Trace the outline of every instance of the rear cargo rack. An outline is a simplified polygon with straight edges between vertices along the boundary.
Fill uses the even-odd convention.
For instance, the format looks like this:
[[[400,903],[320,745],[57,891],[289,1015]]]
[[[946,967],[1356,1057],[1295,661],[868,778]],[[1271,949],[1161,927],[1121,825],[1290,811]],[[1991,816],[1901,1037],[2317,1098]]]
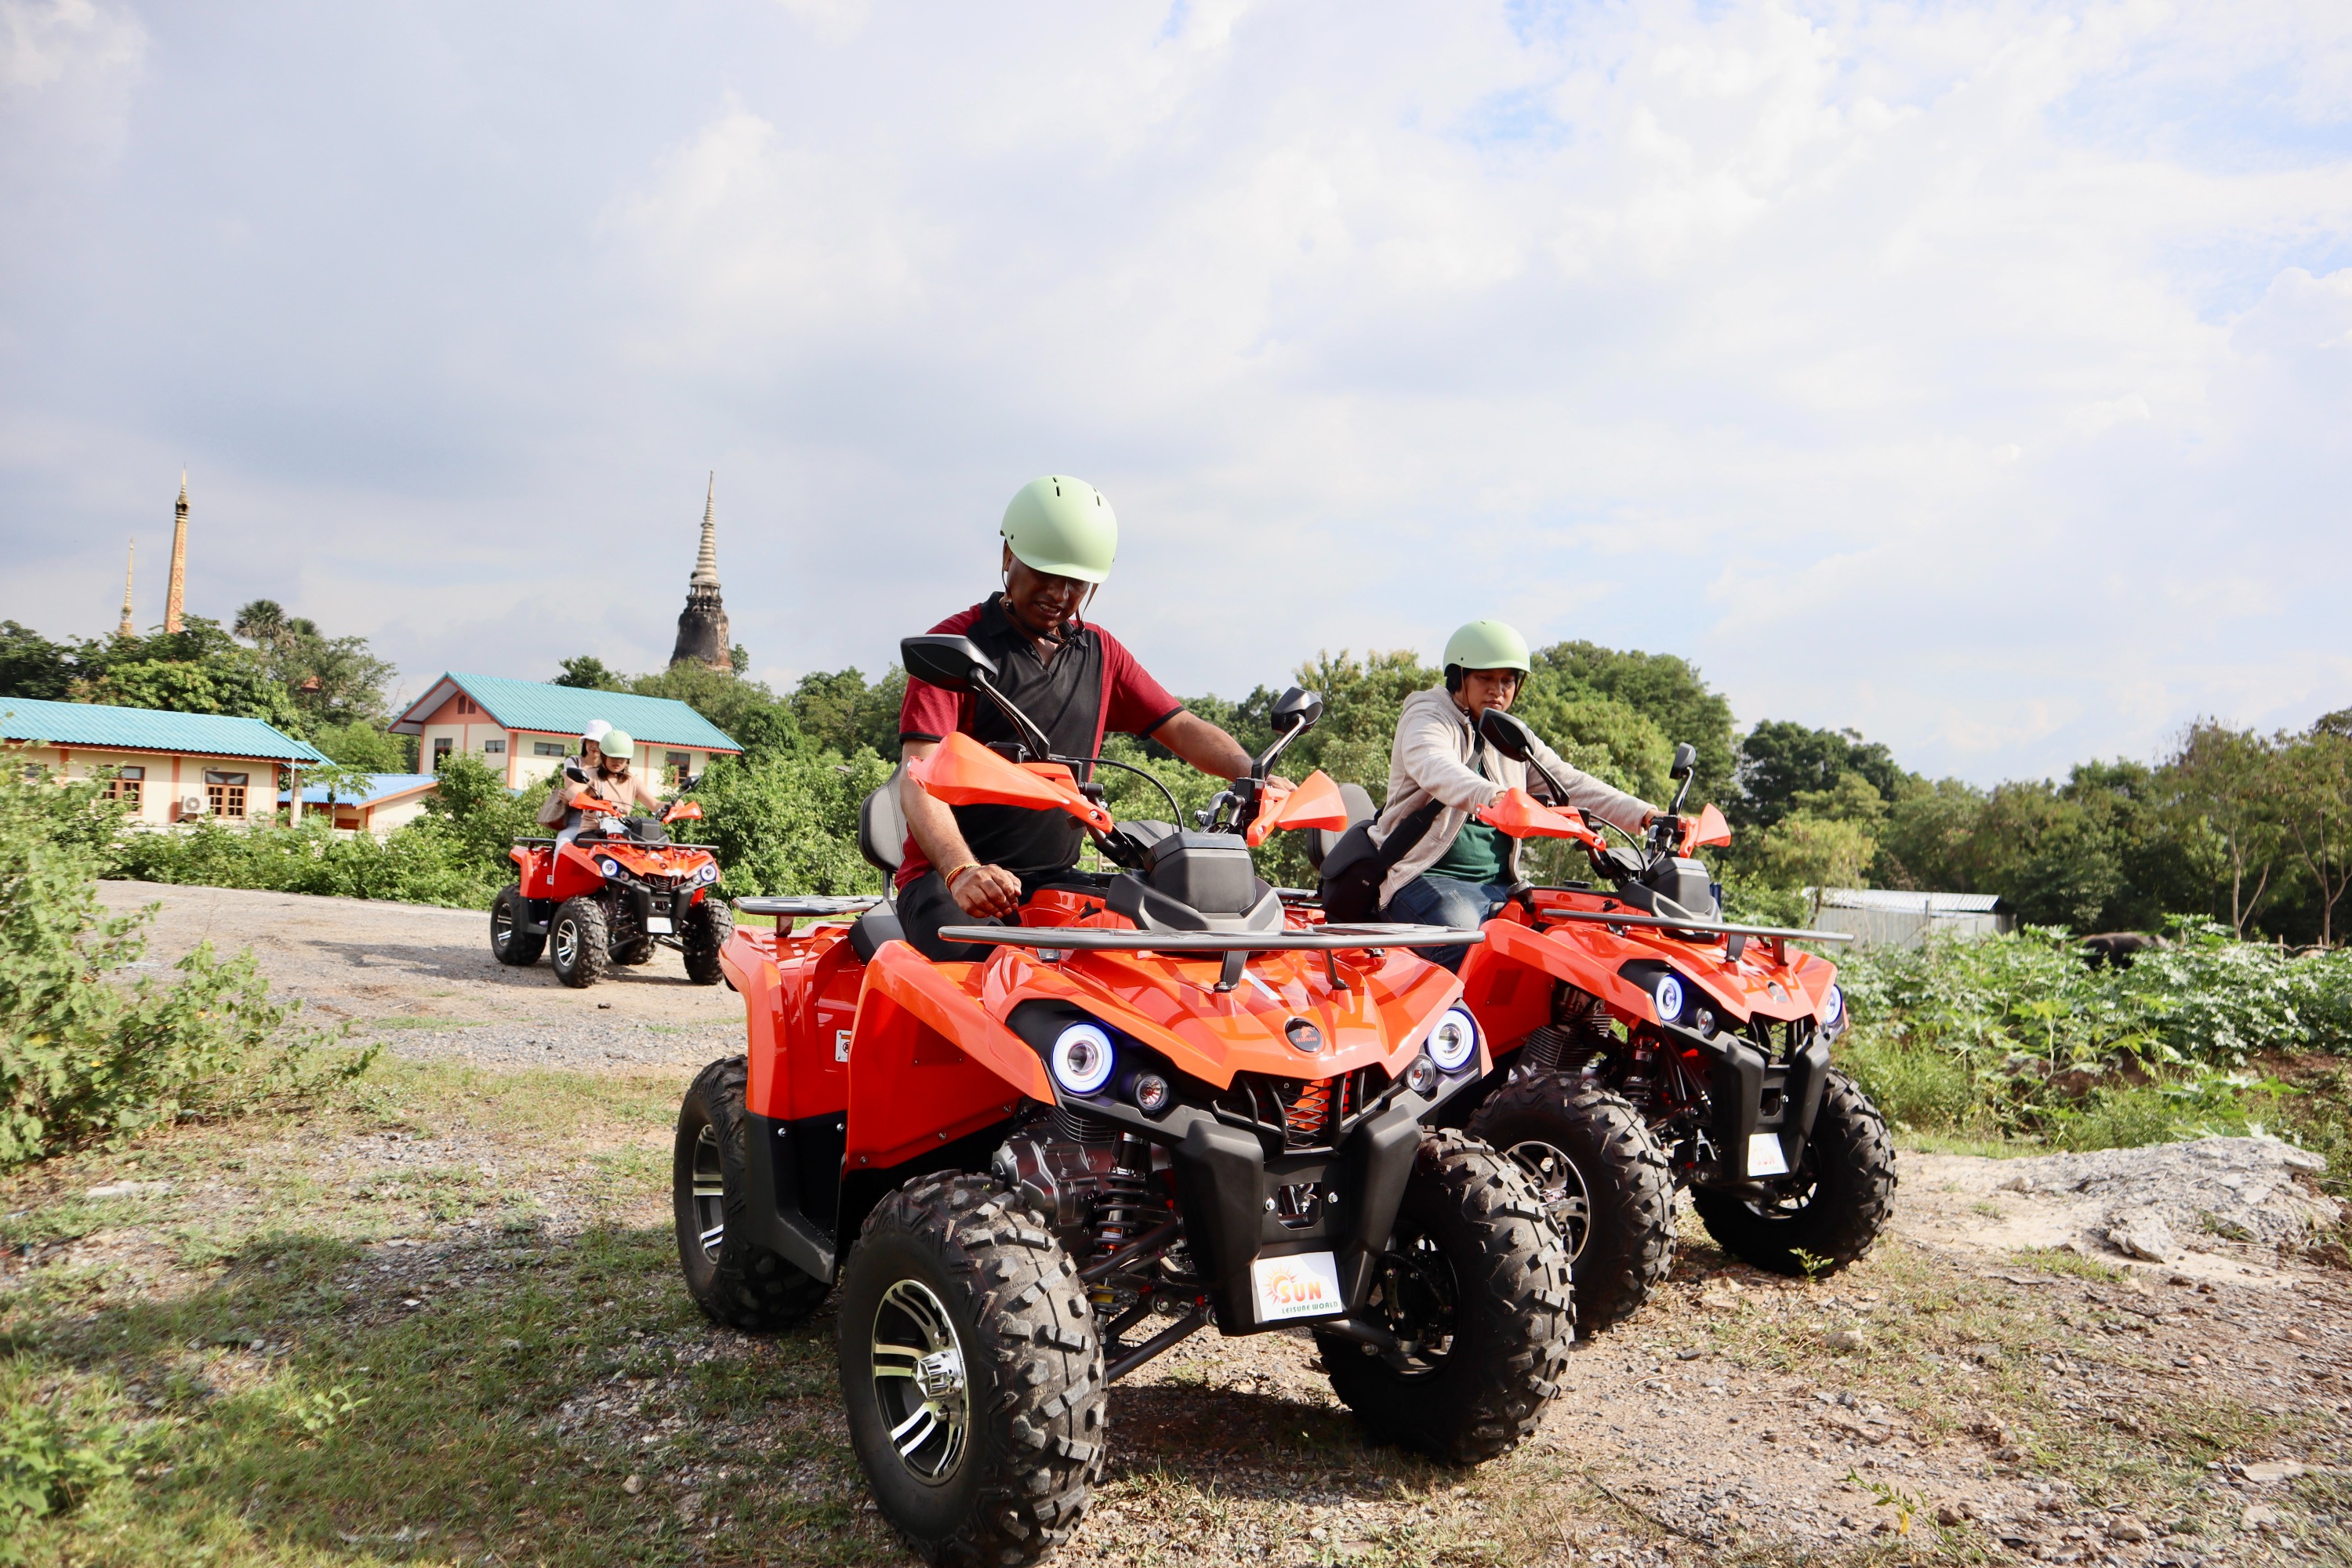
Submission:
[[[944,942],[992,944],[1053,951],[1104,951],[1154,952],[1175,955],[1291,951],[1334,951],[1466,945],[1484,942],[1484,931],[1414,924],[1365,923],[1260,931],[1159,931],[1085,927],[1014,927],[961,925],[940,927],[939,936]]]
[[[733,908],[740,913],[761,916],[806,918],[863,913],[885,901],[880,896],[751,896],[733,900]]]

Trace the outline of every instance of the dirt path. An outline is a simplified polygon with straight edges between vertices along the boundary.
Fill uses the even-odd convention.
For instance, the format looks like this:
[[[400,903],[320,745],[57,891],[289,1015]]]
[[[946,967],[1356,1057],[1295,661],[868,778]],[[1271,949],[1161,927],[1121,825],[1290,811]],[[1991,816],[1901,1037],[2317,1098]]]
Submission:
[[[1118,1562],[1568,1561],[1624,1564],[1766,1556],[1800,1561],[1880,1545],[1919,1553],[2162,1565],[2352,1558],[2352,1389],[2339,1373],[2352,1346],[2352,1295],[2343,1276],[2209,1235],[2165,1264],[2133,1264],[2084,1237],[2102,1222],[2070,1165],[1906,1154],[1895,1233],[1856,1270],[1818,1283],[1775,1279],[1725,1258],[1689,1217],[1672,1283],[1635,1321],[1580,1346],[1539,1439],[1519,1456],[1432,1494],[1348,1454],[1345,1420],[1305,1338],[1194,1339],[1114,1391],[1118,1458],[1078,1555]],[[272,983],[405,1054],[476,1063],[688,1072],[740,1043],[740,1004],[730,990],[688,986],[675,953],[584,993],[491,960],[480,914],[268,894],[105,883],[115,908],[163,900],[152,959],[165,963],[201,939],[255,948]],[[678,1336],[681,1356],[730,1355],[736,1339],[697,1327]],[[607,1217],[660,1226],[667,1195],[650,1189]],[[666,1131],[644,1134],[648,1170],[663,1156]]]
[[[102,901],[118,912],[160,902],[144,965],[159,974],[204,940],[227,953],[250,946],[276,991],[300,998],[314,1020],[352,1023],[354,1040],[381,1041],[400,1053],[501,1067],[533,1065],[596,1070],[618,1064],[695,1067],[740,1046],[740,1002],[724,985],[699,987],[686,981],[680,954],[663,948],[646,965],[617,968],[599,985],[577,991],[559,984],[545,960],[525,969],[500,965],[488,948],[487,911],[247,890],[109,880],[99,884]]]

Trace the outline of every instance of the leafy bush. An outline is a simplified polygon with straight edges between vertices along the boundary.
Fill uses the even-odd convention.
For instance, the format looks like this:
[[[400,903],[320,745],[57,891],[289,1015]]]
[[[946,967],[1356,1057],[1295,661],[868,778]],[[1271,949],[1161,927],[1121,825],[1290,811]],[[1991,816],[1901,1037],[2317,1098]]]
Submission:
[[[22,1385],[9,1392],[17,1396],[0,1403],[0,1564],[24,1562],[20,1532],[30,1521],[71,1512],[92,1489],[127,1473],[133,1446],[130,1434],[117,1422],[85,1418],[59,1394],[45,1399]]]
[[[370,1056],[320,1067],[320,1034],[289,1026],[299,1004],[274,1003],[249,952],[223,962],[206,943],[177,963],[180,979],[167,987],[148,977],[126,987],[116,977],[144,951],[141,932],[153,910],[109,918],[95,896],[99,858],[69,830],[94,806],[99,786],[88,783],[60,787],[40,777],[0,780],[0,1169],[178,1118],[206,1114],[315,1087],[323,1073],[349,1076],[363,1069]]]
[[[713,763],[695,795],[706,816],[692,837],[715,846],[727,896],[790,893],[839,895],[877,891],[880,875],[860,857],[856,839],[858,810],[866,795],[889,777],[893,766],[871,751],[861,749],[848,763],[827,752],[774,752],[750,762],[727,758]]]
[[[305,818],[299,826],[268,826],[235,829],[206,820],[169,832],[142,831],[126,834],[115,852],[113,875],[142,880],[482,908],[509,877],[485,866],[477,847],[457,836],[444,821],[425,816],[380,840],[371,834],[337,835],[320,815]]]
[[[2244,1069],[2256,1052],[2352,1054],[2352,951],[2288,954],[2273,946],[2232,942],[2219,925],[2176,921],[2170,947],[2142,954],[2129,970],[2089,969],[2063,932],[2031,928],[2017,935],[1969,942],[1937,941],[1919,950],[1867,949],[1842,962],[1841,974],[1858,1026],[1840,1054],[1891,1116],[1917,1129],[2032,1135],[2063,1148],[2105,1147],[2200,1132],[2237,1132],[2278,1122],[2284,1087]]]

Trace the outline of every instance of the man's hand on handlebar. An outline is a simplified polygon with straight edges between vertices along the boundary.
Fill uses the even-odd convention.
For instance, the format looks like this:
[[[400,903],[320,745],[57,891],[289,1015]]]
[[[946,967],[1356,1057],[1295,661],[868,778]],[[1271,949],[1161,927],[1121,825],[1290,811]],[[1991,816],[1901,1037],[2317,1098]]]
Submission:
[[[960,909],[974,919],[1002,918],[1014,915],[1021,903],[1021,888],[1018,877],[1000,866],[972,865],[962,868],[949,883],[948,892]]]

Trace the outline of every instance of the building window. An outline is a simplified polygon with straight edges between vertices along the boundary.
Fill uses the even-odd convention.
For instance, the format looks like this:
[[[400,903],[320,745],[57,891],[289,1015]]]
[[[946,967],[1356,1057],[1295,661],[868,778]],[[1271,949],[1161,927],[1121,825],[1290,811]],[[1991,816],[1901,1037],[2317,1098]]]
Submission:
[[[438,772],[454,751],[454,740],[446,735],[434,739],[432,749],[433,771]]]
[[[686,752],[671,751],[666,753],[667,769],[674,785],[684,786],[690,775],[691,754]]]
[[[126,804],[130,810],[135,812],[141,809],[143,791],[143,766],[127,765],[115,768],[113,777],[107,782],[106,799]]]
[[[457,710],[462,714],[472,714],[478,711],[475,703],[467,697],[460,693],[457,701]]]
[[[503,754],[507,749],[507,742],[503,739],[493,739],[485,741],[483,748],[485,754],[499,755]]]
[[[561,758],[567,754],[564,743],[561,742],[548,741],[534,741],[532,744],[534,756],[544,758]]]
[[[205,773],[208,811],[218,816],[242,818],[247,816],[247,773],[208,770]]]

